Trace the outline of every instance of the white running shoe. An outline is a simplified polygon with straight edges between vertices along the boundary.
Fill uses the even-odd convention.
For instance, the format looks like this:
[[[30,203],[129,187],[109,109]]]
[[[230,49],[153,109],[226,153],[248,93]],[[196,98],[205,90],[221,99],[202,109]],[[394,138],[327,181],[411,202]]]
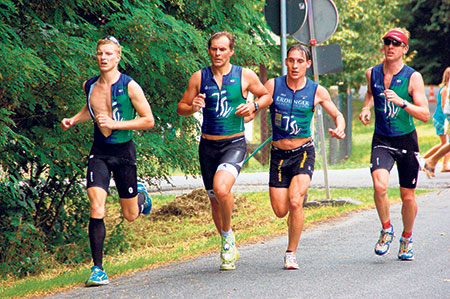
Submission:
[[[284,269],[289,270],[295,270],[299,269],[299,266],[296,260],[296,255],[290,252],[288,252],[285,254],[284,261]]]

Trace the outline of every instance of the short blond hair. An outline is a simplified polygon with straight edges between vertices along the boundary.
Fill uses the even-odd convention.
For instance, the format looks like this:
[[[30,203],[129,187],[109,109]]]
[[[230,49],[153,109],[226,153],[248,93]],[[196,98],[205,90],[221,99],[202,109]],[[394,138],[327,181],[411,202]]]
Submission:
[[[450,78],[450,67],[447,67],[443,73],[442,77],[442,81],[439,86],[440,87],[446,86],[449,82]]]
[[[98,40],[96,50],[98,50],[100,46],[104,45],[105,44],[110,44],[116,46],[117,51],[120,56],[121,54],[121,46],[117,39],[111,36],[109,37],[108,37]]]
[[[384,36],[390,31],[394,30],[399,31],[406,35],[409,41],[410,37],[410,33],[407,29],[402,27],[401,28],[399,27],[395,27],[397,28],[392,28],[385,32],[382,36]]]

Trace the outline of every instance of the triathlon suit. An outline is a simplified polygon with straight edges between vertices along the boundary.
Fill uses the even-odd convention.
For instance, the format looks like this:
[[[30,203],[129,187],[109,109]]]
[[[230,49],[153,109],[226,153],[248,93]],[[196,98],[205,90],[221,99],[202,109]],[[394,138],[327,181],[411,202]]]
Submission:
[[[201,85],[200,92],[206,95],[203,111],[202,133],[210,135],[221,136],[227,136],[244,132],[244,118],[236,115],[236,108],[241,104],[247,103],[242,94],[242,67],[238,66],[232,65],[231,71],[226,75],[223,76],[221,90],[218,86],[210,67],[206,67],[201,70]],[[213,181],[215,173],[220,170],[226,170],[233,174],[236,180],[242,167],[246,154],[246,143],[244,135],[220,140],[209,140],[201,137],[199,148],[199,157],[203,181],[207,192],[210,197],[214,197],[213,188]]]
[[[87,96],[87,106],[94,122],[94,141],[89,156],[87,174],[87,188],[94,187],[100,187],[108,192],[112,172],[120,198],[134,198],[137,194],[136,150],[132,138],[133,130],[113,130],[110,136],[104,136],[100,130],[96,122],[94,112],[91,106],[90,97],[93,89],[99,77],[99,75],[88,80],[85,84],[85,92]],[[128,83],[134,79],[124,74],[121,74],[119,80],[111,86],[111,94],[112,118],[116,121],[131,120],[135,118],[136,112],[131,102],[128,92]]]
[[[288,87],[286,75],[275,78],[274,84],[273,101],[270,108],[273,136],[273,141],[294,138],[306,138],[311,137],[311,123],[314,112],[314,100],[318,84],[307,78],[305,86],[300,90],[294,91]],[[312,177],[314,171],[315,155],[314,142],[311,140],[297,148],[290,150],[283,150],[273,146],[271,150],[270,174],[269,187],[285,188],[289,187],[293,177],[300,174],[306,174]]]
[[[436,109],[433,115],[433,125],[435,128],[437,136],[438,135],[444,135],[444,127],[446,116],[443,112],[442,107],[441,90],[442,92],[443,87],[441,87],[438,92],[437,102]]]
[[[385,89],[384,82],[383,63],[372,68],[370,84],[374,100],[375,118],[375,130],[372,142],[371,163],[371,172],[377,169],[387,169],[390,173],[395,161],[397,164],[400,186],[406,188],[412,189],[416,187],[419,168],[419,149],[417,135],[412,116],[402,108],[390,102],[386,101],[384,94]],[[390,87],[399,97],[413,104],[413,98],[409,95],[408,90],[410,79],[415,70],[405,64],[401,71],[393,76]]]

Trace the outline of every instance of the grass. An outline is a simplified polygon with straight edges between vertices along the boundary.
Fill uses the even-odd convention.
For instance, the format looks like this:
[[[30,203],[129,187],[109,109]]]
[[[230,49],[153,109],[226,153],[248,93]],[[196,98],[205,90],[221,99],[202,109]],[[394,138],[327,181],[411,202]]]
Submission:
[[[154,207],[150,217],[141,217],[133,223],[125,223],[124,229],[130,249],[104,256],[104,263],[110,278],[132,273],[139,270],[156,268],[171,262],[184,260],[208,253],[217,253],[220,241],[209,212],[210,207],[206,194],[196,193],[188,196],[176,198],[172,195],[153,195]],[[286,219],[280,219],[275,217],[270,205],[268,192],[246,193],[236,197],[235,211],[233,213],[233,228],[236,232],[238,245],[242,245],[273,237],[287,234]],[[63,289],[82,285],[90,274],[89,268],[92,264],[89,262],[72,267],[62,265],[47,269],[40,275],[23,279],[8,278],[0,281],[0,298],[14,298],[47,294]],[[363,209],[374,208],[373,199],[373,192],[371,188],[360,188],[356,189],[331,189],[332,198],[349,197],[361,201],[362,205],[348,205],[335,207],[305,208],[305,228],[341,215]],[[336,165],[330,165],[329,168],[368,168],[370,152],[370,143],[373,132],[373,123],[364,127],[357,118],[363,103],[359,101],[353,101],[353,148],[351,158]],[[423,153],[439,141],[430,122],[424,124],[416,121],[420,147]],[[106,224],[108,233],[121,220],[120,207],[115,198],[108,198]],[[262,166],[254,159],[250,159],[243,171],[252,172],[268,171],[268,165]],[[324,189],[309,189],[309,200],[327,197]],[[399,202],[399,188],[392,188],[387,192],[392,202]],[[417,190],[418,195],[431,190]],[[320,156],[316,164],[320,168]],[[182,215],[175,215],[181,211]]]

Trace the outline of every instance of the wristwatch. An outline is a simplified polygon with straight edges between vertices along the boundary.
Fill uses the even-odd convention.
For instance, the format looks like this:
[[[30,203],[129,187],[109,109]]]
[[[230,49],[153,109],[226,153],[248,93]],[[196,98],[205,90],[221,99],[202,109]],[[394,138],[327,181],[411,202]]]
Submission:
[[[255,110],[253,111],[256,112],[259,110],[259,104],[257,102],[253,102]]]
[[[400,107],[403,108],[403,109],[407,107],[408,103],[406,100],[403,100],[403,105]]]

